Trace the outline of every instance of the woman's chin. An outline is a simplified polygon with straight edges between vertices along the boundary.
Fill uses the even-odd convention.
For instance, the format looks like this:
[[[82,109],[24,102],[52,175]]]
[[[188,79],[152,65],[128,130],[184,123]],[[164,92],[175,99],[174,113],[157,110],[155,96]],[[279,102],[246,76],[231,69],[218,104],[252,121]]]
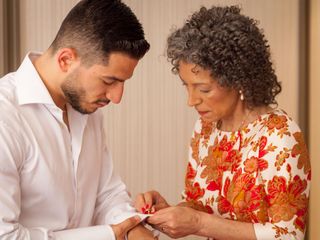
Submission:
[[[215,122],[216,120],[215,119],[203,116],[200,116],[200,117],[202,121],[210,123],[211,122]]]

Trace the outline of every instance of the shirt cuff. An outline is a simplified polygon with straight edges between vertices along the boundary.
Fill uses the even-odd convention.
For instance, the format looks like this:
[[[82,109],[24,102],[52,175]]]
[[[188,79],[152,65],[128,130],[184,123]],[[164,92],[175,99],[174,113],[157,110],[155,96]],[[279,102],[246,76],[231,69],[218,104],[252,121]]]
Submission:
[[[105,217],[105,223],[111,225],[118,224],[133,216],[137,215],[135,208],[134,208],[128,203],[124,203],[120,205],[119,205],[108,212],[108,213]]]
[[[83,240],[89,240],[87,239],[94,240],[116,240],[114,233],[110,225],[104,225],[102,226],[95,226],[83,228],[71,229],[62,231],[54,232],[55,240],[68,240],[72,239]]]

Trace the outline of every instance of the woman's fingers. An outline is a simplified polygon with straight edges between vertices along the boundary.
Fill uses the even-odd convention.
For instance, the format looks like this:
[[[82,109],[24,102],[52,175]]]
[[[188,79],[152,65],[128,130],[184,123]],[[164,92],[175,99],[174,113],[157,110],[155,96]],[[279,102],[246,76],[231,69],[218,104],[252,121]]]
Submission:
[[[138,211],[147,214],[154,213],[156,209],[155,205],[159,204],[158,203],[158,196],[160,196],[160,194],[158,192],[154,191],[148,191],[150,192],[142,193],[138,194],[135,201],[135,207],[137,210]]]
[[[146,202],[144,197],[144,193],[141,193],[137,195],[135,201],[134,205],[137,211],[143,213],[144,211],[143,207],[144,208],[146,204]]]

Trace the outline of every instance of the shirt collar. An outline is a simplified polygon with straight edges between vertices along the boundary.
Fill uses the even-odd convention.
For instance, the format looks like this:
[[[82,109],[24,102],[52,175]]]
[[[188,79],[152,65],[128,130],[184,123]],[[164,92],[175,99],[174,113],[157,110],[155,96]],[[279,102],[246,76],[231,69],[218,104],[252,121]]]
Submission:
[[[53,100],[41,78],[32,62],[32,60],[40,56],[42,53],[28,53],[21,64],[16,73],[17,89],[17,93],[18,101],[19,105],[30,104],[38,104],[36,103],[45,104],[51,104],[55,105]]]

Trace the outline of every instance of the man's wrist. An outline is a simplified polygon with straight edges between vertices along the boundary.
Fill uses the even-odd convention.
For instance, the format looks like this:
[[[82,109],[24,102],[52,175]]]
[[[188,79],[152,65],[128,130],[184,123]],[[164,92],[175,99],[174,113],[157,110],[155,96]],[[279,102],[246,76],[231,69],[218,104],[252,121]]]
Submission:
[[[153,233],[148,229],[141,224],[143,223],[140,223],[140,224],[130,230],[127,234],[127,238],[128,240],[133,239],[153,239]]]

